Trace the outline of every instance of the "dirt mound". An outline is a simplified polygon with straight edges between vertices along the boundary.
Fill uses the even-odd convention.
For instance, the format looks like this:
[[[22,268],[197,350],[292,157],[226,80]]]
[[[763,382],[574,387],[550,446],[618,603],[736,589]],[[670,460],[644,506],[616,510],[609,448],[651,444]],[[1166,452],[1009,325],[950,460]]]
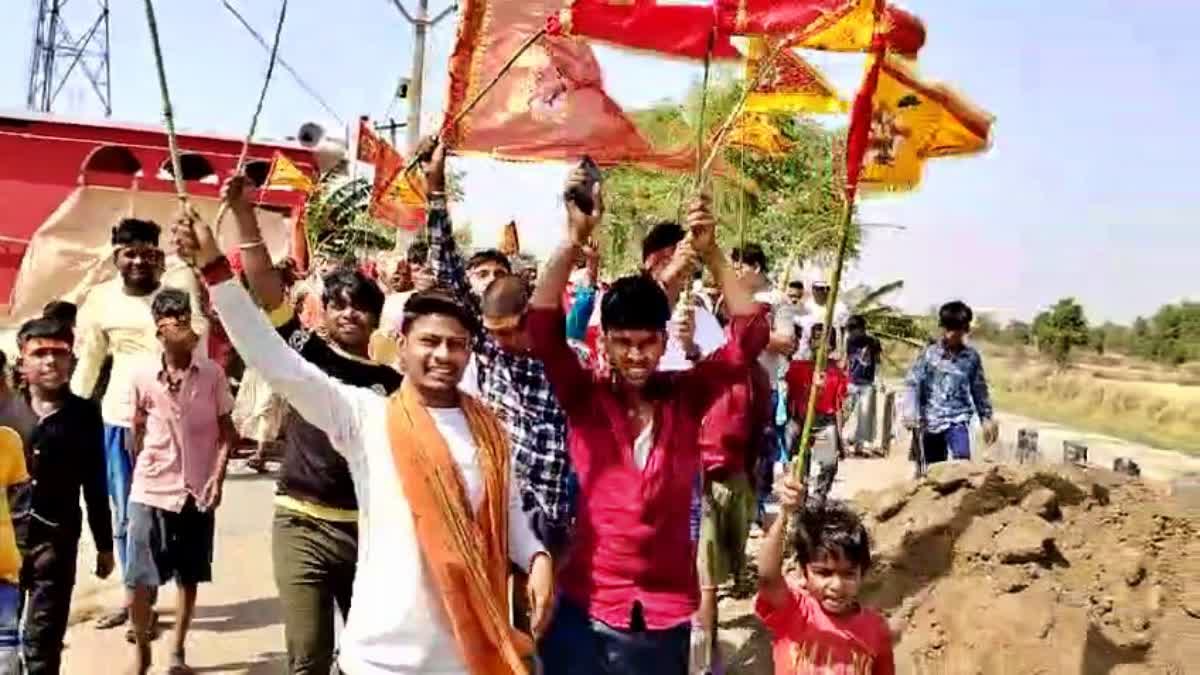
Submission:
[[[903,673],[991,674],[1081,674],[1186,673],[1200,662],[1200,523],[1145,483],[1107,471],[1069,467],[1035,469],[994,465],[952,464],[936,467],[926,479],[857,498],[872,533],[877,563],[865,589],[864,602],[885,612],[900,641],[896,645],[897,667]]]

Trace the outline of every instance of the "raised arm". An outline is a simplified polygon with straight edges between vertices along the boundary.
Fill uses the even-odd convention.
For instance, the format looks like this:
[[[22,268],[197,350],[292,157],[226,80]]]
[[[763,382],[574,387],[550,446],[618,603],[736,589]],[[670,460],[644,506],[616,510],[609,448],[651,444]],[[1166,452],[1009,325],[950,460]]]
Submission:
[[[447,289],[478,318],[481,314],[478,304],[471,293],[463,259],[454,241],[445,192],[445,171],[446,147],[432,138],[423,141],[417,152],[422,154],[428,152],[429,145],[433,145],[430,161],[423,163],[428,196],[427,227],[429,242],[428,254],[430,265],[438,285]]]
[[[785,538],[787,539],[788,521],[800,516],[803,511],[805,499],[805,486],[786,473],[775,488],[780,502],[782,514],[775,519],[758,552],[759,594],[758,602],[760,609],[767,608],[774,612],[784,608],[794,601],[783,571]]]
[[[252,292],[264,308],[272,310],[284,304],[287,299],[281,273],[274,267],[260,229],[254,207],[249,198],[250,183],[245,175],[237,175],[230,178],[223,187],[222,196],[230,203],[230,210],[233,214],[241,258],[246,279]]]
[[[717,244],[715,232],[716,221],[711,213],[710,203],[711,199],[706,195],[699,195],[690,205],[687,220],[690,244],[710,271],[719,287],[725,300],[727,312],[730,318],[750,316],[756,314],[759,310],[747,285],[740,281],[726,257]]]
[[[561,406],[569,413],[585,406],[591,377],[567,342],[565,321],[561,305],[561,298],[566,288],[575,260],[603,215],[602,189],[598,183],[592,188],[595,206],[592,214],[584,214],[571,200],[567,199],[568,239],[558,246],[550,256],[533,292],[527,326],[534,355],[543,362],[546,372]],[[586,173],[578,167],[568,181],[568,189],[585,181]]]
[[[194,219],[185,219],[175,226],[175,238],[180,251],[191,254],[201,269],[216,311],[232,343],[248,366],[254,369],[309,422],[326,433],[335,448],[344,454],[359,444],[353,442],[360,433],[359,403],[369,392],[340,384],[287,345],[246,291],[233,276],[232,270],[218,248],[208,226]]]

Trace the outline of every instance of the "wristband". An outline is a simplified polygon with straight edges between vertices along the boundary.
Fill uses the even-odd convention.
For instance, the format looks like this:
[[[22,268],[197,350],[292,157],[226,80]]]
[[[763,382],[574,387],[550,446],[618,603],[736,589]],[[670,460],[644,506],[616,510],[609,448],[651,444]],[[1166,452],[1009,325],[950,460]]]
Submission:
[[[224,256],[220,256],[203,266],[200,270],[201,275],[206,285],[211,286],[216,285],[234,278],[233,272],[228,259]]]

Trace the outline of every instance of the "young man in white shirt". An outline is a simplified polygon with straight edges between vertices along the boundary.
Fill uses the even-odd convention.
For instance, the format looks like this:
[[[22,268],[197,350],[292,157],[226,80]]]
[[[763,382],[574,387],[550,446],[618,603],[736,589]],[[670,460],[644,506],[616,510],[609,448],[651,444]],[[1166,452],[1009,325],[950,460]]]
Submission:
[[[162,289],[172,285],[188,292],[193,307],[202,307],[192,274],[185,270],[169,284],[164,283],[165,255],[159,244],[160,226],[152,221],[124,218],[112,231],[113,262],[120,276],[91,288],[79,308],[75,344],[77,363],[71,382],[71,391],[83,398],[92,398],[105,358],[112,356],[111,373],[101,406],[104,428],[108,486],[114,521],[114,545],[124,575],[126,563],[127,504],[131,488],[133,468],[128,450],[133,416],[131,373],[148,363],[154,363],[162,353],[150,307]],[[192,313],[192,329],[200,337],[198,352],[206,355],[207,324],[202,311]],[[104,629],[120,626],[128,620],[128,609],[123,607],[100,618],[96,627]]]
[[[473,324],[468,310],[436,290],[409,298],[399,346],[406,380],[391,398],[339,382],[289,348],[243,288],[234,279],[207,226],[189,221],[175,227],[179,250],[192,254],[202,271],[216,310],[238,352],[304,417],[327,434],[335,449],[346,457],[359,499],[359,562],[349,618],[341,638],[340,668],[355,675],[410,674],[526,673],[520,660],[529,646],[511,634],[503,585],[509,559],[529,570],[530,622],[536,637],[547,624],[553,596],[553,565],[523,516],[519,496],[513,486],[507,444],[498,421],[480,403],[459,393],[458,384],[469,356]]]

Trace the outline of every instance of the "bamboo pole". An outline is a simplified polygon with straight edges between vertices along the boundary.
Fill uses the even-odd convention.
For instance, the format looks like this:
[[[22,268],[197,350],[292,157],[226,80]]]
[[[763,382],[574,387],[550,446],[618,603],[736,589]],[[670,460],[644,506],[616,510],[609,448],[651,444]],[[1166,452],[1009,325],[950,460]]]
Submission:
[[[779,41],[761,63],[755,75],[754,79],[748,82],[737,103],[714,137],[713,143],[707,158],[698,172],[700,176],[706,176],[724,144],[733,125],[744,109],[749,96],[765,78],[768,71],[773,71],[776,59],[783,49],[787,48],[788,40],[784,39]]]
[[[267,68],[247,134],[244,139],[234,168],[233,175],[238,175],[242,173],[248,156],[249,147],[256,132],[258,124],[278,57],[278,51],[281,40],[281,35],[288,7],[288,0],[282,0],[281,6],[271,49]],[[228,200],[223,198],[218,208],[212,227],[214,237],[218,237],[220,228],[229,206]]]
[[[493,77],[455,116],[450,122],[443,126],[443,130],[455,126],[476,107],[486,94],[490,92],[505,74],[514,66],[517,61],[533,44],[547,33],[547,29],[543,27],[532,34],[519,46]],[[416,152],[403,170],[405,174],[412,171],[421,160],[420,155]]]
[[[853,218],[853,197],[847,194],[842,215],[838,249],[831,281],[831,286],[823,320],[825,329],[820,343],[817,347],[812,383],[809,391],[804,422],[801,431],[799,452],[792,466],[793,477],[800,481],[807,480],[808,458],[818,391],[817,381],[824,374],[827,364],[831,331],[835,316],[836,303],[838,298]]]
[[[182,172],[179,146],[174,121],[173,109],[170,98],[155,13],[152,0],[145,0],[144,4],[155,63],[163,110],[164,122],[167,134],[168,146],[176,194],[182,208],[186,209],[188,205],[188,197]]]

